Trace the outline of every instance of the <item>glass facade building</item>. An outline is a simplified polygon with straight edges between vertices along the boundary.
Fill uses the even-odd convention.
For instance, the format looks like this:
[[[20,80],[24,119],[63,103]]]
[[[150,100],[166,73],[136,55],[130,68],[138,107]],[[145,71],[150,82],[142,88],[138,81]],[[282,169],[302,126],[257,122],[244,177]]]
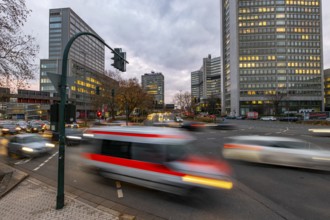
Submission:
[[[69,100],[74,101],[78,110],[86,109],[91,110],[91,101],[96,89],[96,86],[101,86],[105,68],[105,49],[103,44],[93,37],[87,36],[81,36],[75,40],[70,49],[68,59],[68,69],[67,71],[68,77],[71,77],[71,85],[68,79],[68,96]],[[98,36],[96,32],[77,15],[74,11],[69,8],[61,8],[59,9],[50,9],[49,14],[49,58],[40,60],[40,90],[43,91],[50,92],[52,96],[59,92],[57,84],[56,86],[47,73],[51,73],[61,75],[62,69],[62,61],[63,53],[67,43],[71,37],[80,32],[89,32]]]
[[[215,98],[220,98],[221,92],[220,93],[221,71],[221,61],[220,57],[217,57],[213,58],[209,54],[207,58],[203,58],[203,63],[202,67],[198,70],[193,72],[191,72],[191,89],[192,97],[194,97],[202,99],[207,99],[212,97]]]
[[[319,111],[324,109],[323,95],[324,97],[323,80],[321,0],[315,0],[221,0],[221,6],[222,16],[221,20],[222,64],[222,112],[232,115],[244,115],[250,111],[256,111],[260,114],[278,114],[288,111],[296,111],[307,108]]]
[[[149,94],[153,96],[154,96],[155,101],[157,101],[157,104],[161,104],[164,105],[164,76],[162,73],[158,73],[153,72],[149,73],[145,73],[145,74],[141,76],[142,88]]]

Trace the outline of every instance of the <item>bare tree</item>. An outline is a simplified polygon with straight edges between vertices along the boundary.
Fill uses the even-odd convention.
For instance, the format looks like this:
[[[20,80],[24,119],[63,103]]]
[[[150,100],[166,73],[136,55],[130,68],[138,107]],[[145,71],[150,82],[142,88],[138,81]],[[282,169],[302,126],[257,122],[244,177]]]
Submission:
[[[35,78],[34,72],[37,67],[33,63],[39,51],[39,46],[35,44],[35,38],[30,35],[24,35],[21,30],[28,16],[31,11],[26,8],[25,0],[0,0],[0,76],[0,86],[6,86],[15,89],[20,89],[29,87],[28,80],[31,80]]]
[[[180,106],[180,110],[182,111],[186,111],[191,112],[192,110],[192,97],[191,93],[187,92],[182,93],[182,92],[175,94],[173,102],[177,105]]]
[[[145,109],[146,107],[150,107],[151,103],[152,105],[153,98],[145,91],[143,89],[136,78],[132,78],[132,79],[125,80],[121,80],[119,84],[119,86],[118,93],[116,97],[116,101],[118,104],[121,110],[122,110],[127,113],[126,114],[127,118],[128,118],[135,108]]]
[[[274,91],[269,91],[267,95],[266,96],[271,102],[273,106],[273,110],[275,115],[278,115],[280,112],[279,105],[286,97],[287,99],[287,93],[285,89],[281,88],[278,88]]]

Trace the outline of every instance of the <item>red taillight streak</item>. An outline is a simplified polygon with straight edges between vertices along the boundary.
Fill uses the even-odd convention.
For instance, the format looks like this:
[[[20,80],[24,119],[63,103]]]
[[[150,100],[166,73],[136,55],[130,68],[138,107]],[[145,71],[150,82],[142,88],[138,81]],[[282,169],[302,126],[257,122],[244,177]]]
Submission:
[[[258,146],[243,145],[231,144],[225,144],[224,147],[226,149],[235,149],[250,150],[254,150],[258,151],[262,149],[262,147]]]
[[[99,134],[111,135],[124,136],[138,137],[147,138],[175,138],[184,139],[184,136],[176,135],[170,135],[152,134],[134,133],[123,132],[105,131],[99,131],[91,130],[86,133]]]
[[[101,162],[108,163],[125,167],[134,168],[149,171],[176,176],[182,177],[182,176],[186,175],[186,174],[170,170],[166,167],[163,165],[146,162],[139,161],[128,159],[114,157],[97,154],[85,153],[84,152],[83,156],[88,159]]]

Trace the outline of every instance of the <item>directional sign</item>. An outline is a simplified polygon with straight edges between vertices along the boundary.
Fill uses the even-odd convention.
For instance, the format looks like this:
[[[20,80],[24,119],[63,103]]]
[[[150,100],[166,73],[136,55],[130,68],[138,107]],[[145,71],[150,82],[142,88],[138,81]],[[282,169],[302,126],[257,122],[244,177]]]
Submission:
[[[47,71],[47,75],[57,92],[59,92],[59,88],[61,79],[61,75],[59,74],[48,72]],[[74,77],[70,76],[72,77],[67,77],[67,85],[73,85],[74,83]]]

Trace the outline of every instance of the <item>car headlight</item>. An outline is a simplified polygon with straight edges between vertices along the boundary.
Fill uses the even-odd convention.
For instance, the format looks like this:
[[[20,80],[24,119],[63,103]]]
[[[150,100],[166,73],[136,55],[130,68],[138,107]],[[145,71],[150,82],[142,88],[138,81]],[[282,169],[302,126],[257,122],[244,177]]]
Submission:
[[[9,131],[9,129],[5,128],[3,128],[2,131]]]
[[[18,131],[20,131],[22,129],[18,127],[14,128]]]
[[[81,140],[82,138],[78,136],[66,136],[67,140],[68,139]]]
[[[45,146],[48,147],[54,148],[56,146],[54,144],[50,143],[46,143]]]
[[[33,152],[34,150],[32,148],[26,147],[22,147],[22,150],[28,152]]]

